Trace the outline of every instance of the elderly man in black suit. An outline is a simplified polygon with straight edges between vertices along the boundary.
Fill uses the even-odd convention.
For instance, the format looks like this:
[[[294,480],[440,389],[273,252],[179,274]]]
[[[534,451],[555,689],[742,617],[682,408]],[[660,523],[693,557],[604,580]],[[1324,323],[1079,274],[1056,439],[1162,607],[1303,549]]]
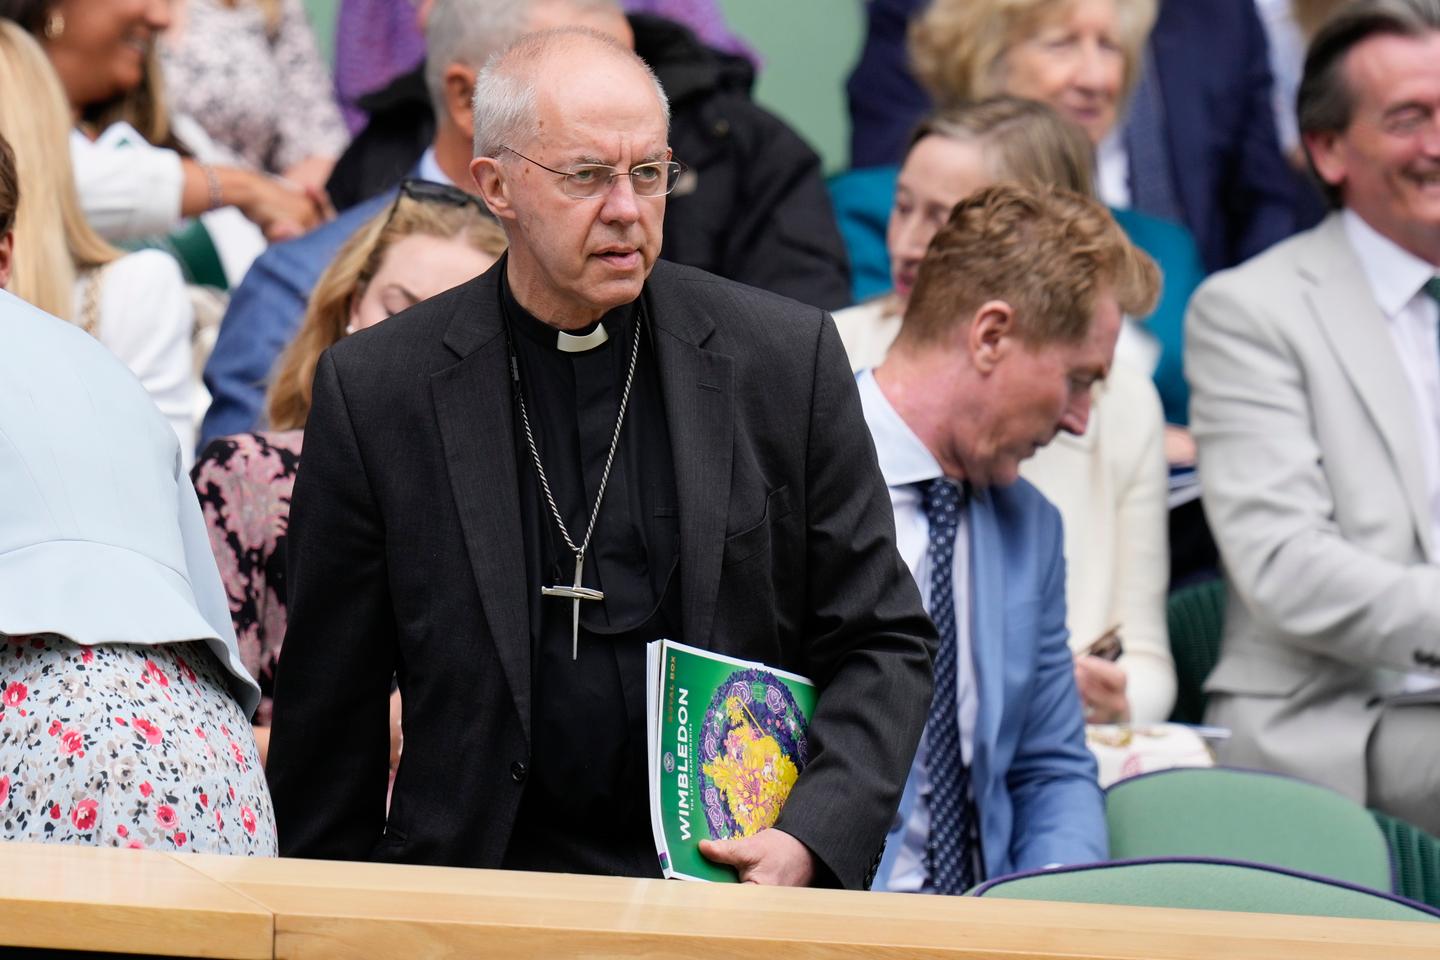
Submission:
[[[798,780],[775,828],[703,849],[755,883],[867,885],[926,718],[935,634],[895,545],[890,504],[835,326],[823,311],[657,259],[666,196],[681,172],[669,151],[665,94],[634,53],[595,33],[570,28],[523,37],[477,78],[474,175],[480,194],[510,235],[510,253],[488,273],[339,344],[321,359],[290,521],[290,625],[278,671],[269,773],[285,855],[658,876],[646,791],[644,643],[662,636],[811,675],[822,689],[810,732],[820,747]],[[386,812],[387,700],[393,676],[404,697],[404,752]]]

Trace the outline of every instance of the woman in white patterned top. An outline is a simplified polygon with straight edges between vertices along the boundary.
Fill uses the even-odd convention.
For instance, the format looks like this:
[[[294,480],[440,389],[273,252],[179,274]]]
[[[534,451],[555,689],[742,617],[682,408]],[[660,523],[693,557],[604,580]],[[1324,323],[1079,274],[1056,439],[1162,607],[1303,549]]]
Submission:
[[[320,190],[349,138],[334,97],[332,81],[317,49],[300,0],[172,0],[172,25],[161,38],[160,53],[172,109],[196,120],[209,136],[250,167]]]

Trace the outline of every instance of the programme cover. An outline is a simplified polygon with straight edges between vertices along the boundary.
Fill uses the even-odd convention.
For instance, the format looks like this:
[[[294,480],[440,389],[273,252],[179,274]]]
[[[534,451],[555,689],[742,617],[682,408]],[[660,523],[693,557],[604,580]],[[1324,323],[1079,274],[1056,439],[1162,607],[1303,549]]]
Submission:
[[[652,827],[665,877],[736,883],[736,874],[730,867],[711,863],[698,852],[699,840],[745,837],[772,825],[811,753],[807,731],[818,693],[809,679],[759,663],[728,657],[662,639],[647,645],[647,730]]]

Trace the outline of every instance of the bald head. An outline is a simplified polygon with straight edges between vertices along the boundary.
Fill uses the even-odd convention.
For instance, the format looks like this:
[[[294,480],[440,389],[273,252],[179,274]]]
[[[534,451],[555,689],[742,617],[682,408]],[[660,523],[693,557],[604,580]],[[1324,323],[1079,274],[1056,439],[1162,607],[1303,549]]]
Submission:
[[[643,85],[647,96],[653,95],[661,121],[668,131],[669,103],[657,78],[641,58],[611,35],[583,27],[565,27],[524,35],[491,59],[476,78],[473,110],[474,156],[497,156],[502,147],[530,143],[541,134],[541,102],[558,104],[618,94],[621,89],[633,92],[637,83]]]

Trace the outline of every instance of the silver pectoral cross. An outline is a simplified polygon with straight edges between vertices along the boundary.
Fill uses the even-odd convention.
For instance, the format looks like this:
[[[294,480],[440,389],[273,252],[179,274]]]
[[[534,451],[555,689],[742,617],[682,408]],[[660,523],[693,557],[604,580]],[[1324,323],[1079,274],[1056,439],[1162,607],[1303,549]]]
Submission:
[[[602,591],[581,586],[584,557],[583,552],[576,554],[575,572],[573,585],[542,586],[542,596],[569,599],[573,601],[572,646],[572,661],[578,658],[578,632],[581,600],[601,601],[605,598]]]

